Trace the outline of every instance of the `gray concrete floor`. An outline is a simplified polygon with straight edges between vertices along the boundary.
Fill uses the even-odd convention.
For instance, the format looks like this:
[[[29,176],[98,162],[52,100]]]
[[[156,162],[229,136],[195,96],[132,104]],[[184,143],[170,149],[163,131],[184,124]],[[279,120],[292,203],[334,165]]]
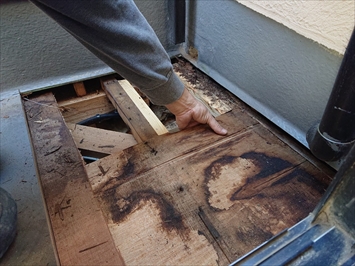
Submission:
[[[52,246],[39,184],[37,178],[32,155],[26,124],[19,94],[14,94],[0,98],[0,182],[0,186],[9,192],[16,201],[18,210],[17,235],[13,243],[0,261],[0,265],[55,265],[56,263]]]

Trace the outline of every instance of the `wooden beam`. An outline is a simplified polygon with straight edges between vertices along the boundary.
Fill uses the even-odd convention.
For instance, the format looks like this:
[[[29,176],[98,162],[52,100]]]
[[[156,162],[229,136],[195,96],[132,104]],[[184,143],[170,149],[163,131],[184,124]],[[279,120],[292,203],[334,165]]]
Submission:
[[[73,84],[73,86],[77,96],[79,97],[84,96],[87,94],[86,91],[85,87],[84,82],[77,82]]]
[[[35,162],[44,200],[54,242],[57,258],[60,264],[65,265],[123,265],[124,261],[115,246],[102,213],[91,189],[81,156],[68,129],[65,124],[54,97],[51,92],[31,98],[31,101],[23,101],[24,109],[30,134]]]
[[[85,96],[59,102],[58,101],[58,105],[66,122],[73,123],[77,123],[83,120],[98,114],[103,114],[108,113],[115,110],[115,108],[108,99],[103,91],[99,91],[98,93],[86,95]]]
[[[169,133],[165,127],[155,115],[153,112],[142,99],[136,91],[127,80],[119,80],[121,81],[115,80],[102,81],[102,86],[108,97],[119,113],[125,122],[130,128],[134,136],[138,142],[143,142],[155,136]]]
[[[97,128],[85,126],[70,123],[66,123],[71,133],[78,148],[81,149],[99,152],[101,153],[110,154],[121,151],[138,143],[137,142],[134,137],[130,134]]]

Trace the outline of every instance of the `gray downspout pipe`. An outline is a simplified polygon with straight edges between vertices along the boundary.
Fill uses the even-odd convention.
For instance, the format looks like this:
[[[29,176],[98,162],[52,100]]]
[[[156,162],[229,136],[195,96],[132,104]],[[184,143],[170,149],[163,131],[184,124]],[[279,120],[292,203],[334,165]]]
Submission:
[[[307,142],[312,153],[318,158],[324,161],[331,162],[340,160],[345,157],[348,152],[355,142],[355,29],[351,36],[348,46],[346,50],[336,79],[330,96],[321,120],[320,122],[308,130],[307,135]]]

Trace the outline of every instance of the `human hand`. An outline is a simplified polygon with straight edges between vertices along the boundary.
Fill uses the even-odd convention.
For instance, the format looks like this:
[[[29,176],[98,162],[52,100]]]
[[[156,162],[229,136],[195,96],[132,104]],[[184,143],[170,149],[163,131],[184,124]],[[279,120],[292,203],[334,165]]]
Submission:
[[[215,119],[210,113],[207,108],[192,95],[191,95],[189,91],[185,88],[183,94],[179,99],[172,103],[166,105],[167,108],[174,114],[176,118],[176,122],[180,130],[200,124],[208,124],[214,132],[220,135],[227,135],[227,130],[222,127]]]

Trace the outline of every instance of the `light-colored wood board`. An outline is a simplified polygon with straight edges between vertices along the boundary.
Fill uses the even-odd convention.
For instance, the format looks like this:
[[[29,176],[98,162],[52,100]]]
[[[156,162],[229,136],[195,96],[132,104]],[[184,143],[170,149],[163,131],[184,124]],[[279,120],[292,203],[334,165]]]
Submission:
[[[110,80],[102,80],[102,86],[108,97],[119,113],[124,121],[130,128],[132,133],[137,141],[140,142],[145,141],[155,136],[167,133],[168,132],[163,124],[159,120],[138,94],[134,88],[125,80],[119,80],[112,79]]]
[[[77,123],[86,119],[94,116],[98,114],[103,114],[111,112],[115,110],[115,108],[108,99],[103,91],[99,91],[98,93],[90,94],[85,96],[59,102],[58,101],[58,105],[66,122],[71,123]]]
[[[79,125],[70,123],[66,123],[78,148],[81,149],[93,151],[106,154],[110,154],[118,152],[137,144],[137,142],[134,137],[130,134],[108,130],[92,127]]]
[[[54,242],[57,256],[61,265],[123,265],[124,261],[114,244],[103,215],[89,183],[82,159],[76,147],[73,139],[65,124],[54,97],[50,92],[41,95],[32,97],[30,101],[23,101],[24,108],[31,139],[39,179]]]
[[[146,103],[130,83],[126,80],[119,80],[118,83],[134,104],[149,124],[155,131],[157,135],[162,135],[168,133],[167,129],[165,127]]]
[[[187,251],[183,257],[176,256],[175,264],[211,264],[217,254],[218,264],[223,265],[227,256],[229,263],[254,248],[284,229],[293,225],[302,218],[306,217],[317,203],[328,184],[324,182],[324,174],[310,164],[301,156],[288,147],[266,129],[259,125],[248,126],[244,125],[244,130],[233,129],[234,125],[228,123],[229,131],[234,133],[226,137],[213,138],[214,134],[205,127],[201,126],[175,134],[160,136],[150,140],[149,144],[155,153],[143,143],[122,152],[114,156],[101,159],[106,162],[111,161],[107,174],[112,178],[89,178],[94,187],[101,182],[101,187],[93,190],[100,200],[103,211],[109,222],[109,226],[117,247],[124,248],[123,258],[133,264],[142,264],[152,261],[163,264],[168,262],[169,255],[162,254],[156,261],[154,250],[161,250],[163,244],[168,248],[172,241],[176,247],[184,245],[196,256],[191,256]],[[231,112],[218,118],[223,125],[233,116]],[[142,256],[133,256],[129,251],[136,246]],[[211,245],[205,245],[201,253],[194,252],[207,240]],[[139,242],[149,246],[150,252],[145,252]],[[126,241],[122,236],[127,234],[132,241]],[[149,229],[145,229],[143,222],[147,222]],[[183,251],[171,250],[173,254]],[[170,144],[169,149],[165,148],[166,143]],[[196,147],[196,139],[200,140]],[[160,151],[164,156],[159,156]]]
[[[77,96],[79,97],[84,96],[87,94],[85,87],[84,82],[77,82],[73,84],[73,86]]]

